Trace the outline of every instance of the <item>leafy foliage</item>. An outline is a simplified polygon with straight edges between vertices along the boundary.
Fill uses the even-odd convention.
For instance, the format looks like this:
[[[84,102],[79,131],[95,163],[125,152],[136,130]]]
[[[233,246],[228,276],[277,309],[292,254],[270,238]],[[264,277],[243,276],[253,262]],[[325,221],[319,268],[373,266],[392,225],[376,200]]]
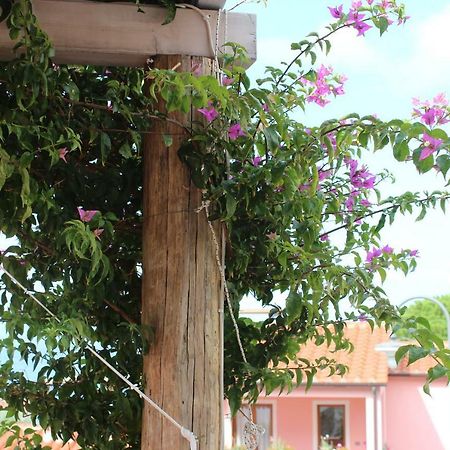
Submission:
[[[415,320],[415,318],[420,317],[426,319],[430,328],[436,335],[445,340],[448,339],[447,334],[447,326],[446,319],[442,311],[438,305],[428,300],[425,299],[417,301],[413,304],[408,305],[403,315],[406,320],[410,319]],[[450,314],[450,295],[444,295],[436,298],[437,300],[441,302]],[[407,329],[400,329],[396,331],[396,336],[400,338],[409,338],[413,337],[408,331]]]
[[[293,46],[299,54],[284,70],[268,67],[265,77],[253,87],[242,66],[246,51],[232,43],[223,61],[225,77],[198,76],[193,72],[53,65],[51,44],[36,22],[29,0],[14,2],[7,20],[11,36],[26,53],[0,66],[0,231],[18,242],[2,252],[2,265],[59,316],[61,323],[47,317],[6,277],[2,276],[1,315],[7,334],[1,343],[10,359],[0,367],[0,396],[8,401],[10,411],[23,412],[67,441],[76,431],[82,448],[139,448],[141,400],[89,355],[85,347],[87,341],[125,373],[134,384],[142,385],[141,358],[149,342],[140,323],[142,187],[141,138],[157,120],[173,120],[166,112],[198,110],[207,119],[177,124],[191,133],[181,148],[171,148],[171,136],[164,136],[166,145],[188,165],[193,179],[211,205],[210,219],[225,222],[228,236],[227,278],[236,314],[243,296],[249,294],[273,309],[263,323],[239,317],[238,322],[249,365],[243,363],[229,316],[225,325],[225,393],[234,412],[238,409],[244,396],[253,402],[262,390],[291,389],[303,382],[309,388],[318,369],[343,374],[346,368],[324,357],[313,361],[298,358],[299,347],[309,339],[338,348],[353,348],[343,337],[345,322],[364,315],[371,324],[394,324],[400,313],[390,304],[379,284],[390,266],[407,273],[415,267],[414,250],[395,250],[380,242],[380,230],[399,214],[410,214],[419,208],[421,218],[431,206],[445,207],[448,193],[411,193],[383,199],[378,187],[391,178],[387,172],[376,177],[357,161],[364,149],[380,150],[392,146],[398,160],[411,160],[424,173],[437,164],[445,174],[450,141],[444,129],[428,127],[419,121],[381,121],[375,117],[353,114],[309,128],[294,119],[296,110],[341,94],[343,79],[315,63],[317,50],[330,51],[329,36],[350,25],[346,15],[330,26],[324,38],[314,33]],[[428,335],[421,343],[425,352],[433,352],[439,362],[436,372],[448,377],[449,357],[438,341]],[[367,9],[380,32],[386,31],[379,5]],[[425,132],[442,141],[433,153],[421,158],[429,143],[422,138]],[[12,359],[17,356],[31,365],[36,373],[16,371]],[[286,307],[274,303],[274,292],[286,295]],[[351,302],[352,312],[340,310],[343,299]],[[403,20],[402,7],[388,12]],[[158,110],[162,98],[165,111]]]

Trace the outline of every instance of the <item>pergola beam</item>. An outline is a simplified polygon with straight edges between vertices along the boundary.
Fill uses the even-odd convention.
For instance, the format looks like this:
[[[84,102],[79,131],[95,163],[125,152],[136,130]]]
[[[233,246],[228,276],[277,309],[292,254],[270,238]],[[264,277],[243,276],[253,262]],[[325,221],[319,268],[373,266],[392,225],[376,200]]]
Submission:
[[[185,8],[180,8],[173,23],[162,25],[165,18],[165,9],[157,6],[141,5],[143,12],[138,12],[136,4],[130,3],[109,3],[78,0],[33,0],[34,11],[43,29],[47,32],[55,47],[54,61],[58,63],[107,65],[140,67],[145,65],[148,58],[154,55],[180,55],[207,57],[214,57],[211,41],[215,47],[218,17],[221,13],[219,29],[219,47],[226,42],[235,42],[247,48],[251,61],[256,60],[256,17],[251,14],[229,13],[207,10],[201,12],[208,17],[207,22],[199,12]],[[14,43],[10,40],[5,23],[0,23],[0,60],[12,59]],[[211,40],[208,33],[208,23],[211,31]]]

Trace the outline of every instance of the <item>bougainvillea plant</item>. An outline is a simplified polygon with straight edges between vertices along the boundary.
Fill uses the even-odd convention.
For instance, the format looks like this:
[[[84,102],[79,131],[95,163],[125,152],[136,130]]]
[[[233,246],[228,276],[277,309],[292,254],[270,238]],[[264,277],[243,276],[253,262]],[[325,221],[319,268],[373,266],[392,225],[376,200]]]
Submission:
[[[261,322],[239,317],[238,324],[249,365],[243,364],[230,316],[225,321],[225,393],[234,412],[244,396],[253,402],[262,390],[289,389],[300,382],[310,385],[317,370],[344,373],[346,368],[326,358],[310,361],[296,358],[301,344],[310,339],[339,348],[352,348],[342,335],[346,320],[366,320],[373,324],[392,326],[399,322],[399,310],[390,304],[380,284],[389,266],[407,273],[416,266],[417,249],[397,249],[392,242],[380,242],[380,230],[398,215],[418,212],[421,219],[430,207],[439,205],[444,209],[448,193],[405,193],[397,197],[382,198],[379,187],[390,180],[389,173],[374,174],[359,160],[363,151],[387,148],[397,160],[412,163],[422,173],[436,168],[445,177],[450,166],[450,139],[443,128],[450,112],[444,94],[428,102],[416,101],[411,119],[384,122],[375,117],[352,114],[308,128],[294,119],[296,110],[325,104],[344,92],[345,78],[325,65],[316,65],[317,51],[330,52],[330,36],[345,28],[354,28],[357,40],[377,28],[381,33],[407,19],[403,8],[392,1],[353,2],[350,8],[330,6],[332,22],[323,36],[314,33],[292,45],[298,56],[283,68],[268,67],[264,78],[252,84],[239,62],[245,59],[245,50],[231,43],[222,57],[222,78],[172,70],[54,65],[52,45],[32,14],[31,0],[12,2],[5,21],[21,52],[15,60],[0,64],[0,231],[17,242],[1,251],[1,264],[57,314],[60,324],[45,315],[4,274],[1,279],[1,320],[6,330],[1,341],[4,356],[0,368],[0,397],[5,399],[12,414],[25,413],[66,440],[76,431],[82,448],[139,448],[141,400],[86,352],[84,342],[89,342],[139,386],[142,382],[142,356],[147,344],[140,327],[142,187],[141,139],[153,122],[167,119],[157,108],[162,97],[167,112],[196,110],[204,120],[179,125],[190,132],[181,148],[172,148],[170,136],[164,137],[167,146],[188,165],[193,180],[210,203],[210,219],[224,222],[228,239],[226,275],[236,314],[242,297],[251,293],[262,305],[273,305],[268,318]],[[429,373],[429,381],[441,376],[449,377],[450,355],[439,337],[434,336],[425,322],[412,322],[420,344],[399,351],[411,361],[431,354],[437,364]],[[32,369],[19,372],[12,360],[19,355]],[[274,303],[274,292],[285,294],[285,305]],[[353,310],[341,309],[342,301],[349,302]]]

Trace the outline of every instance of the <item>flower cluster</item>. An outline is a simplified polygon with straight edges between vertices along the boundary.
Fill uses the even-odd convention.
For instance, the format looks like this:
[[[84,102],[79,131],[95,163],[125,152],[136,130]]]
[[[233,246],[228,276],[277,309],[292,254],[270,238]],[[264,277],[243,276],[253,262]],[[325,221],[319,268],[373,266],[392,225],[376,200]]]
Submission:
[[[398,8],[394,0],[382,0],[378,3],[374,3],[374,0],[366,0],[367,5],[363,5],[362,0],[353,0],[351,6],[351,7],[347,13],[344,13],[343,5],[328,8],[333,18],[338,19],[347,25],[355,28],[358,32],[357,36],[364,36],[367,31],[373,27],[367,23],[369,20],[373,20],[376,25],[383,32],[390,25],[394,23],[394,21],[389,15],[391,12],[396,14],[398,25],[402,24],[410,17],[404,16],[402,10]],[[361,10],[363,7],[366,11],[369,7],[372,13],[368,18]],[[384,24],[379,20],[384,18]]]
[[[423,133],[422,138],[422,149],[419,158],[420,161],[423,160],[431,155],[440,147],[443,142],[443,140],[441,139],[435,138],[426,133]]]
[[[416,98],[412,100],[414,107],[412,115],[413,117],[418,118],[425,124],[431,127],[434,127],[438,125],[442,125],[450,122],[449,116],[448,101],[442,92],[434,97],[432,101],[427,100],[423,102]]]
[[[383,255],[389,255],[393,253],[393,248],[388,245],[383,246],[385,247],[379,248],[373,247],[372,250],[368,251],[368,252],[366,256],[366,262],[370,264],[374,261],[373,260]]]
[[[331,101],[326,98],[332,95],[336,96],[344,94],[343,86],[346,80],[346,76],[334,76],[332,67],[321,65],[319,69],[316,73],[315,79],[311,80],[304,77],[300,78],[301,83],[309,88],[306,98],[307,102],[315,103],[323,107]]]
[[[350,183],[352,188],[346,201],[345,202],[346,207],[349,212],[353,211],[355,204],[356,198],[361,194],[362,190],[366,190],[373,189],[375,185],[376,176],[369,172],[366,166],[358,167],[358,161],[347,157],[344,162],[349,169]],[[371,203],[366,199],[362,199],[360,204],[365,207],[370,206]]]

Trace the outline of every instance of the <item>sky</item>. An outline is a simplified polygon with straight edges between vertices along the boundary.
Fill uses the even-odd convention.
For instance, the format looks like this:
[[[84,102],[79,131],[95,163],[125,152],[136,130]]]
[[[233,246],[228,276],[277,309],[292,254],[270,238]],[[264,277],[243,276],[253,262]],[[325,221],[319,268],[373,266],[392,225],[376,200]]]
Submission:
[[[380,38],[376,30],[370,30],[365,37],[356,37],[356,30],[344,30],[333,41],[333,46],[329,56],[318,61],[333,66],[336,72],[347,75],[346,95],[338,97],[323,109],[315,105],[310,105],[305,114],[298,118],[308,125],[316,125],[327,118],[340,117],[351,112],[366,114],[376,113],[381,119],[410,118],[412,97],[430,98],[440,92],[446,92],[450,98],[450,51],[447,47],[450,40],[450,3],[446,0],[406,0],[405,4],[411,19],[402,27],[393,26]],[[391,227],[383,233],[383,244],[388,244],[396,249],[407,248],[419,248],[418,268],[406,278],[402,273],[391,271],[384,285],[391,301],[396,304],[412,296],[436,296],[450,293],[450,236],[449,229],[450,217],[439,210],[430,212],[422,222],[415,222],[413,216],[402,217]],[[266,65],[279,65],[280,61],[289,61],[291,42],[299,41],[311,31],[319,31],[330,22],[331,18],[327,6],[336,6],[344,1],[331,2],[320,0],[268,0],[268,6],[249,2],[237,8],[235,12],[249,12],[257,15],[258,55],[257,61],[248,71],[253,80],[261,76]],[[386,186],[382,191],[385,196],[402,193],[408,190],[445,190],[443,177],[433,172],[419,176],[412,164],[397,163],[388,149],[374,154],[366,154],[365,161],[373,172],[378,172],[386,168],[395,174],[396,184]],[[224,8],[230,9],[238,0],[228,0]],[[345,1],[344,6],[348,8],[351,1]]]
[[[410,118],[412,107],[411,98],[430,99],[440,92],[446,93],[450,98],[450,26],[450,3],[446,0],[405,0],[407,14],[412,18],[400,27],[393,26],[380,38],[377,29],[370,30],[365,37],[357,37],[355,30],[345,30],[332,41],[332,50],[327,58],[319,58],[319,62],[333,67],[336,73],[344,74],[349,78],[345,85],[346,95],[337,98],[324,108],[314,105],[309,106],[305,114],[298,118],[308,125],[317,125],[324,120],[343,116],[352,112],[363,114],[377,114],[381,119]],[[406,277],[401,272],[389,271],[387,280],[383,286],[393,304],[397,304],[413,296],[433,297],[450,293],[450,204],[447,216],[439,210],[431,211],[423,221],[417,223],[414,216],[402,217],[382,233],[382,243],[398,249],[407,248],[419,250],[418,269]],[[295,0],[269,0],[267,7],[250,2],[237,8],[234,12],[249,12],[257,14],[257,38],[258,54],[257,61],[248,71],[252,79],[260,78],[266,65],[278,66],[281,61],[289,62],[291,54],[290,43],[302,40],[310,31],[320,31],[332,20],[327,7],[344,3],[344,10],[349,8],[351,1]],[[381,190],[384,197],[408,191],[446,190],[444,178],[435,172],[419,175],[412,163],[399,163],[392,156],[390,149],[363,156],[372,172],[379,172],[386,168],[394,174],[396,180],[393,185],[385,185]],[[225,7],[229,9],[238,2],[228,0]]]

